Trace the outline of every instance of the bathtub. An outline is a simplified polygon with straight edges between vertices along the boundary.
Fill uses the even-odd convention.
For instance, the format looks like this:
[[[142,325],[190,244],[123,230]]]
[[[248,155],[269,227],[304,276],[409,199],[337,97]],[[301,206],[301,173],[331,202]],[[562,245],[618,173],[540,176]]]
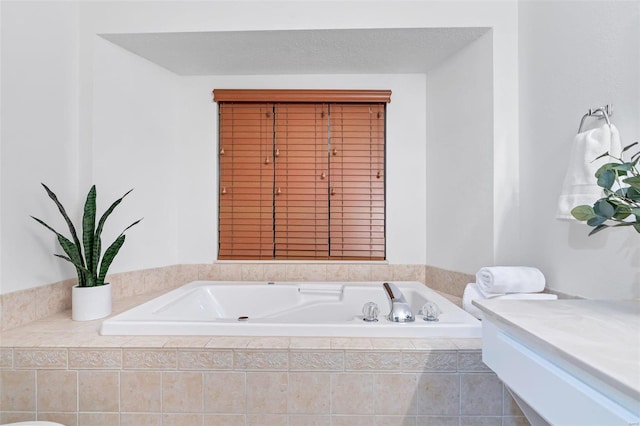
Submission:
[[[236,336],[316,336],[339,337],[393,337],[420,338],[424,337],[475,338],[481,337],[481,322],[445,298],[421,283],[397,281],[393,283],[400,289],[415,315],[415,321],[408,323],[394,323],[386,318],[390,310],[390,304],[382,282],[355,282],[351,283],[321,282],[314,283],[304,282],[236,282],[194,281],[129,310],[103,321],[100,331],[102,335],[213,335]],[[442,312],[438,321],[424,321],[423,316],[418,313],[426,301],[436,302]],[[380,313],[376,322],[363,321],[362,308],[367,301],[378,304]]]

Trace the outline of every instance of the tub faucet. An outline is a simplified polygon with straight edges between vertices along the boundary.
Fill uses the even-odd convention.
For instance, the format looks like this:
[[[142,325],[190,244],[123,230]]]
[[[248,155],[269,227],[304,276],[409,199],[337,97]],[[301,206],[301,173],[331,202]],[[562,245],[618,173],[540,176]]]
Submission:
[[[384,282],[383,286],[386,292],[390,302],[391,310],[388,316],[388,320],[395,322],[413,322],[415,319],[410,307],[406,301],[401,291],[394,284]]]

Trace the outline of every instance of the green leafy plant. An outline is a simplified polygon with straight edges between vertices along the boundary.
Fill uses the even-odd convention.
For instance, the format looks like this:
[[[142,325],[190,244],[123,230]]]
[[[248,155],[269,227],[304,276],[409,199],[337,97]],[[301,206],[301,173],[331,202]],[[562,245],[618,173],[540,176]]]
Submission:
[[[597,185],[603,188],[604,196],[595,202],[593,206],[581,205],[574,208],[571,213],[578,221],[586,221],[587,225],[595,227],[588,235],[592,235],[606,228],[632,226],[640,235],[640,173],[638,167],[638,163],[640,159],[640,150],[631,155],[628,162],[623,159],[622,154],[640,143],[636,142],[623,148],[620,159],[607,152],[593,160],[608,157],[614,160],[601,166],[595,174]]]
[[[56,196],[46,185],[42,184],[49,197],[53,200],[68,226],[72,240],[67,238],[40,219],[30,216],[36,221],[55,234],[59,243],[66,255],[53,254],[71,263],[75,266],[78,278],[78,286],[83,287],[102,286],[104,282],[108,269],[125,241],[125,231],[139,223],[142,219],[136,221],[124,229],[121,233],[102,255],[101,236],[104,224],[113,211],[132,190],[130,190],[112,204],[104,213],[96,225],[96,186],[92,186],[86,198],[82,223],[82,244],[79,239],[76,230],[65,209]]]

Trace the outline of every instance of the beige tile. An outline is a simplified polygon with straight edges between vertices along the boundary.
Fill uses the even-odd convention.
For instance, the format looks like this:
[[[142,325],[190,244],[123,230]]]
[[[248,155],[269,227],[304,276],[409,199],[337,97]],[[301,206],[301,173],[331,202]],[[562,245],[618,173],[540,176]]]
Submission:
[[[326,281],[326,265],[322,263],[318,264],[291,263],[286,266],[287,281],[301,281],[305,282],[310,281]]]
[[[287,281],[286,266],[285,264],[274,264],[268,263],[264,265],[264,281],[271,282],[280,282]]]
[[[387,415],[381,416],[375,416],[375,426],[415,426],[417,420],[415,416],[405,416],[399,415],[395,416]]]
[[[290,342],[289,349],[331,349],[331,339],[327,337],[291,337]]]
[[[417,426],[459,426],[459,417],[437,416],[418,416],[416,422]]]
[[[165,347],[170,337],[158,335],[149,335],[145,336],[133,336],[122,342],[120,346],[124,349],[130,350],[134,348],[138,348],[138,355],[127,354],[129,355],[128,357],[126,353],[122,356],[126,359],[134,359],[137,357],[146,358],[150,360],[155,356],[151,354],[144,355],[140,352],[149,351],[153,351],[153,349],[160,349]],[[165,349],[165,353],[171,352],[172,348]],[[157,355],[161,357],[163,355]]]
[[[171,369],[175,370],[177,366],[177,351],[169,349],[164,350],[144,349],[123,349],[123,369]]]
[[[7,369],[12,367],[13,365],[13,349],[9,348],[0,348],[0,368]]]
[[[502,405],[502,384],[495,374],[491,373],[471,373],[460,375],[461,414],[465,415],[484,416],[501,415],[503,410]]]
[[[120,426],[162,426],[162,417],[160,414],[140,413],[121,413],[120,420]]]
[[[347,351],[345,354],[345,370],[366,371],[381,371],[400,370],[402,365],[402,356],[401,352],[383,352],[355,351]]]
[[[332,373],[331,378],[331,401],[332,413],[337,414],[373,414],[373,406],[374,396],[373,392],[374,374],[340,373]]]
[[[161,383],[161,373],[157,372],[146,372],[142,371],[130,372],[124,371],[120,373],[120,409],[124,412],[159,412],[161,409],[162,388]]]
[[[202,425],[203,421],[203,414],[176,414],[172,413],[170,414],[163,414],[162,419],[162,426],[171,426]]]
[[[384,282],[393,281],[393,278],[391,265],[387,264],[371,264],[370,267],[371,281],[380,282]]]
[[[252,339],[253,338],[248,337],[230,336],[213,336],[205,346],[206,348],[233,349],[241,349],[246,348]]]
[[[265,414],[267,415],[258,414],[254,415],[248,414],[246,417],[246,426],[288,426],[288,416],[284,415],[274,414]]]
[[[48,412],[39,411],[37,417],[37,421],[45,421],[54,422],[62,424],[66,426],[78,426],[78,417],[77,413]]]
[[[14,364],[16,368],[31,368],[46,369],[51,368],[55,369],[67,367],[67,349],[14,349]]]
[[[249,350],[239,350],[234,352],[234,369],[255,370],[288,370],[288,351],[261,351],[257,350],[253,351]]]
[[[424,283],[425,281],[425,272],[424,265],[404,264],[395,264],[391,266],[393,276],[393,280],[398,281],[416,281]]]
[[[371,343],[374,349],[395,350],[411,350],[416,349],[411,339],[397,338],[372,338]]]
[[[36,308],[36,318],[43,318],[51,315],[71,308],[71,287],[67,281],[60,282],[36,288],[36,294],[35,298]]]
[[[19,370],[15,371],[7,370],[2,370],[0,373],[0,406],[2,411],[36,411],[36,375],[35,370]]]
[[[37,289],[31,289],[0,295],[2,310],[1,309],[2,319],[1,324],[3,330],[14,328],[33,321],[37,319],[36,312],[36,299]]]
[[[344,353],[341,351],[291,351],[289,354],[289,370],[327,371],[343,371],[345,366]]]
[[[502,425],[500,426],[531,426],[531,425],[527,419],[523,416],[504,416],[502,419]]]
[[[352,416],[339,415],[335,415],[330,419],[332,419],[331,426],[370,426],[375,425],[375,416],[366,416],[362,415]]]
[[[16,412],[0,411],[0,424],[11,423],[23,422],[28,421],[32,421],[36,420],[36,411],[28,412]]]
[[[376,374],[374,380],[374,395],[375,399],[374,406],[374,411],[376,415],[399,415],[403,414],[410,415],[417,415],[417,387],[418,379],[416,374],[408,374],[396,373],[394,374]]]
[[[418,379],[417,406],[419,415],[439,415],[450,416],[459,414],[460,406],[460,395],[459,384],[460,380],[458,374],[438,373],[426,373],[420,375]]]
[[[331,422],[331,417],[328,415],[289,415],[289,426],[330,426]]]
[[[491,371],[482,360],[482,351],[458,351],[458,367],[459,371],[464,372],[489,372]]]
[[[466,339],[452,339],[457,348],[461,350],[482,350],[482,338],[468,338]]]
[[[499,417],[492,417],[472,416],[468,417],[462,416],[460,419],[460,426],[502,426],[502,419]]]
[[[353,282],[354,281],[371,281],[372,273],[372,265],[366,264],[353,264],[348,266],[348,280]]]
[[[524,415],[520,408],[517,404],[514,399],[504,385],[503,388],[503,414],[507,416],[522,416]]]
[[[120,413],[87,413],[79,412],[78,415],[78,424],[81,426],[116,426],[120,424]]]
[[[341,263],[336,264],[326,264],[326,280],[329,282],[344,282],[349,281],[349,267],[353,265]]]
[[[287,373],[277,372],[249,372],[246,376],[246,413],[263,413],[268,414],[285,413],[287,408],[287,400],[288,378]]]
[[[241,277],[242,281],[265,281],[264,276],[264,264],[242,264],[241,267]]]
[[[204,375],[204,410],[208,413],[236,413],[240,414],[245,412],[246,378],[244,372],[206,372]]]
[[[78,383],[76,371],[54,370],[39,370],[37,373],[37,403],[38,411],[67,412],[77,412],[77,391]]]
[[[211,338],[210,336],[172,336],[168,337],[164,345],[165,348],[205,348],[208,343],[210,342]]]
[[[457,353],[454,351],[443,351],[435,350],[433,351],[427,351],[405,352],[402,353],[402,370],[407,371],[434,372],[457,372]]]
[[[180,350],[178,353],[178,369],[183,370],[228,370],[233,368],[233,352],[229,350],[216,350],[196,351]]]
[[[410,339],[416,350],[454,350],[459,349],[454,339],[442,338],[422,338],[420,339]]]
[[[331,339],[331,349],[345,349],[349,350],[356,349],[373,349],[373,347],[370,339],[366,338],[337,337]]]
[[[120,385],[119,381],[120,373],[116,372],[79,371],[78,376],[79,410],[86,412],[119,412],[119,395]]]
[[[288,400],[288,413],[305,414],[330,414],[330,375],[327,373],[312,373],[289,373]]]
[[[164,412],[181,413],[201,413],[203,410],[203,374],[199,372],[162,372],[162,408]]]
[[[235,414],[237,415],[229,414],[226,415],[222,414],[205,414],[204,417],[204,426],[245,426],[245,416],[242,414]]]
[[[181,286],[190,282],[198,280],[198,275],[199,265],[187,264],[181,264],[174,267],[175,271],[175,275],[174,288]]]
[[[122,350],[118,349],[69,349],[68,353],[69,363],[69,368],[76,369],[122,369]]]
[[[258,349],[262,348],[275,349],[288,349],[290,345],[290,337],[257,337],[252,339],[251,339],[247,345],[247,349]]]

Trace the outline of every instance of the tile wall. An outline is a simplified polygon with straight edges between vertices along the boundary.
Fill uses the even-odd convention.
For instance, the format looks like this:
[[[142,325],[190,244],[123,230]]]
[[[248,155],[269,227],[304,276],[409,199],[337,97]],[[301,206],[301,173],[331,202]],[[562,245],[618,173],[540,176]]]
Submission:
[[[6,348],[2,350],[0,378],[0,422],[39,420],[57,421],[67,426],[154,425],[262,425],[494,425],[499,426],[528,424],[500,381],[481,361],[480,351],[461,349],[452,343],[448,349],[333,349],[314,344],[290,345],[286,348],[126,348]]]

